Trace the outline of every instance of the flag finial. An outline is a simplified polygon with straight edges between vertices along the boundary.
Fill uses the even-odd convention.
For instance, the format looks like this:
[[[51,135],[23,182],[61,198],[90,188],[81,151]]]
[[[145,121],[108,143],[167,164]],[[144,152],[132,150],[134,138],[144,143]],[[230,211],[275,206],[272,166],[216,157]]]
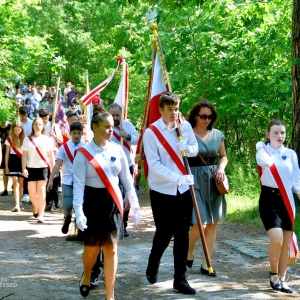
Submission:
[[[154,23],[150,25],[150,29],[153,31],[158,29],[158,25],[155,23]]]

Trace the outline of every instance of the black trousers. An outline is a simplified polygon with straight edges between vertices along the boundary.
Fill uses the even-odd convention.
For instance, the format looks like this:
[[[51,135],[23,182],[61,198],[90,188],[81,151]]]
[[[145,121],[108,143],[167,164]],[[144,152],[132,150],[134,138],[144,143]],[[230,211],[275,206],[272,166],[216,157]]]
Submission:
[[[48,191],[50,192],[46,192],[46,204],[47,206],[51,204],[55,203],[58,203],[59,199],[58,186],[59,182],[59,178],[57,175],[53,180],[53,185],[51,190]]]
[[[186,273],[186,262],[189,244],[189,236],[188,236],[191,220],[193,205],[191,195],[189,190],[182,194],[178,192],[175,196],[163,194],[150,189],[150,197],[153,216],[156,228],[151,251],[149,258],[149,263],[155,265],[161,258],[165,250],[168,246],[172,236],[174,233],[174,245],[173,249],[175,277],[180,277]]]

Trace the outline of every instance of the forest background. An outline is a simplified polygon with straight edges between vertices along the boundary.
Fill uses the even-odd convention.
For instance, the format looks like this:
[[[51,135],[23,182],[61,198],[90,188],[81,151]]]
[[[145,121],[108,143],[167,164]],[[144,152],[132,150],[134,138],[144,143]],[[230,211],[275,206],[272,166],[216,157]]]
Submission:
[[[154,22],[158,23],[158,29],[173,92],[179,94],[181,101],[181,112],[186,115],[197,100],[205,98],[214,104],[218,113],[217,128],[224,132],[229,163],[227,170],[232,192],[228,204],[228,219],[260,223],[257,205],[260,189],[255,160],[255,143],[264,139],[267,124],[271,118],[282,118],[287,126],[287,145],[290,141],[292,128],[292,82],[291,75],[292,13],[293,5],[292,1],[278,0],[208,0],[167,0],[163,1],[121,0],[110,1],[88,0],[0,0],[0,86],[13,86],[17,75],[21,77],[21,81],[30,84],[34,81],[39,85],[54,86],[59,75],[62,81],[61,88],[68,80],[76,85],[76,89],[84,91],[86,70],[89,74],[90,87],[93,88],[109,76],[115,68],[124,46],[129,64],[129,116],[137,128],[141,127],[152,56],[152,32],[148,26]],[[114,101],[120,80],[121,71],[117,76],[100,95],[106,105]],[[0,98],[1,111],[0,116],[11,118],[14,107],[2,94]]]

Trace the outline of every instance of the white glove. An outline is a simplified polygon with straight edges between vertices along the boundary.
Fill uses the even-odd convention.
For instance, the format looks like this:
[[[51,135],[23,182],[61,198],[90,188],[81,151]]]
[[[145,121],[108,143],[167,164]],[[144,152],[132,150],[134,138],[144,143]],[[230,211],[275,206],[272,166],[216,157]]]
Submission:
[[[132,190],[126,193],[125,194],[125,198],[127,198],[130,204],[130,212],[129,214],[134,226],[136,226],[140,221],[140,216],[139,211],[140,207],[138,199],[136,194],[135,189],[130,189]]]
[[[194,183],[194,176],[192,175],[183,175],[179,177],[178,182],[177,180],[178,185],[184,184],[189,185],[193,185]]]
[[[74,205],[74,209],[76,218],[76,224],[79,230],[80,229],[82,231],[87,228],[87,219],[84,214],[82,209],[82,205]]]
[[[257,152],[260,148],[264,149],[265,145],[262,141],[260,141],[256,143],[256,148]]]
[[[185,151],[187,153],[191,152],[189,150],[189,148],[186,142],[182,140],[182,142],[181,140],[178,144],[181,151]]]

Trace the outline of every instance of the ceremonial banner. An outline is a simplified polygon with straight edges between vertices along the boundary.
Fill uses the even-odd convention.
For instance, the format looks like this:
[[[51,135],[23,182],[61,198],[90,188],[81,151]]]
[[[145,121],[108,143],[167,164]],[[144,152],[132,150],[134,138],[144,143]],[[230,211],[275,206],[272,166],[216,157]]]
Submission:
[[[65,111],[60,94],[60,91],[58,94],[58,100],[56,106],[55,123],[58,124],[62,134],[63,138],[63,143],[68,142],[69,140],[69,136],[70,130]],[[61,144],[57,145],[60,146],[61,146]]]
[[[126,62],[124,56],[123,59],[123,64],[122,62],[123,69],[122,76],[117,94],[115,99],[114,102],[118,104],[122,107],[122,112],[123,112],[122,116],[122,120],[126,120],[127,118],[128,97],[128,89],[129,87],[128,82],[129,78],[128,71],[128,65]]]
[[[85,95],[80,99],[83,103],[86,107],[87,106],[91,103],[94,96],[102,91],[110,82],[114,77],[119,69],[119,68],[122,63],[122,59],[120,56],[118,59],[118,63],[117,67],[113,73],[104,81],[96,87],[91,91]]]
[[[151,67],[145,106],[142,126],[140,132],[140,137],[138,143],[137,149],[137,153],[144,162],[145,177],[147,178],[148,174],[148,166],[144,155],[143,150],[142,142],[143,134],[149,125],[158,120],[161,116],[159,112],[159,99],[162,94],[168,91],[172,92],[165,64],[162,49],[158,35],[157,30],[157,25],[153,23],[150,27],[153,32],[154,38],[153,44],[152,67]]]

